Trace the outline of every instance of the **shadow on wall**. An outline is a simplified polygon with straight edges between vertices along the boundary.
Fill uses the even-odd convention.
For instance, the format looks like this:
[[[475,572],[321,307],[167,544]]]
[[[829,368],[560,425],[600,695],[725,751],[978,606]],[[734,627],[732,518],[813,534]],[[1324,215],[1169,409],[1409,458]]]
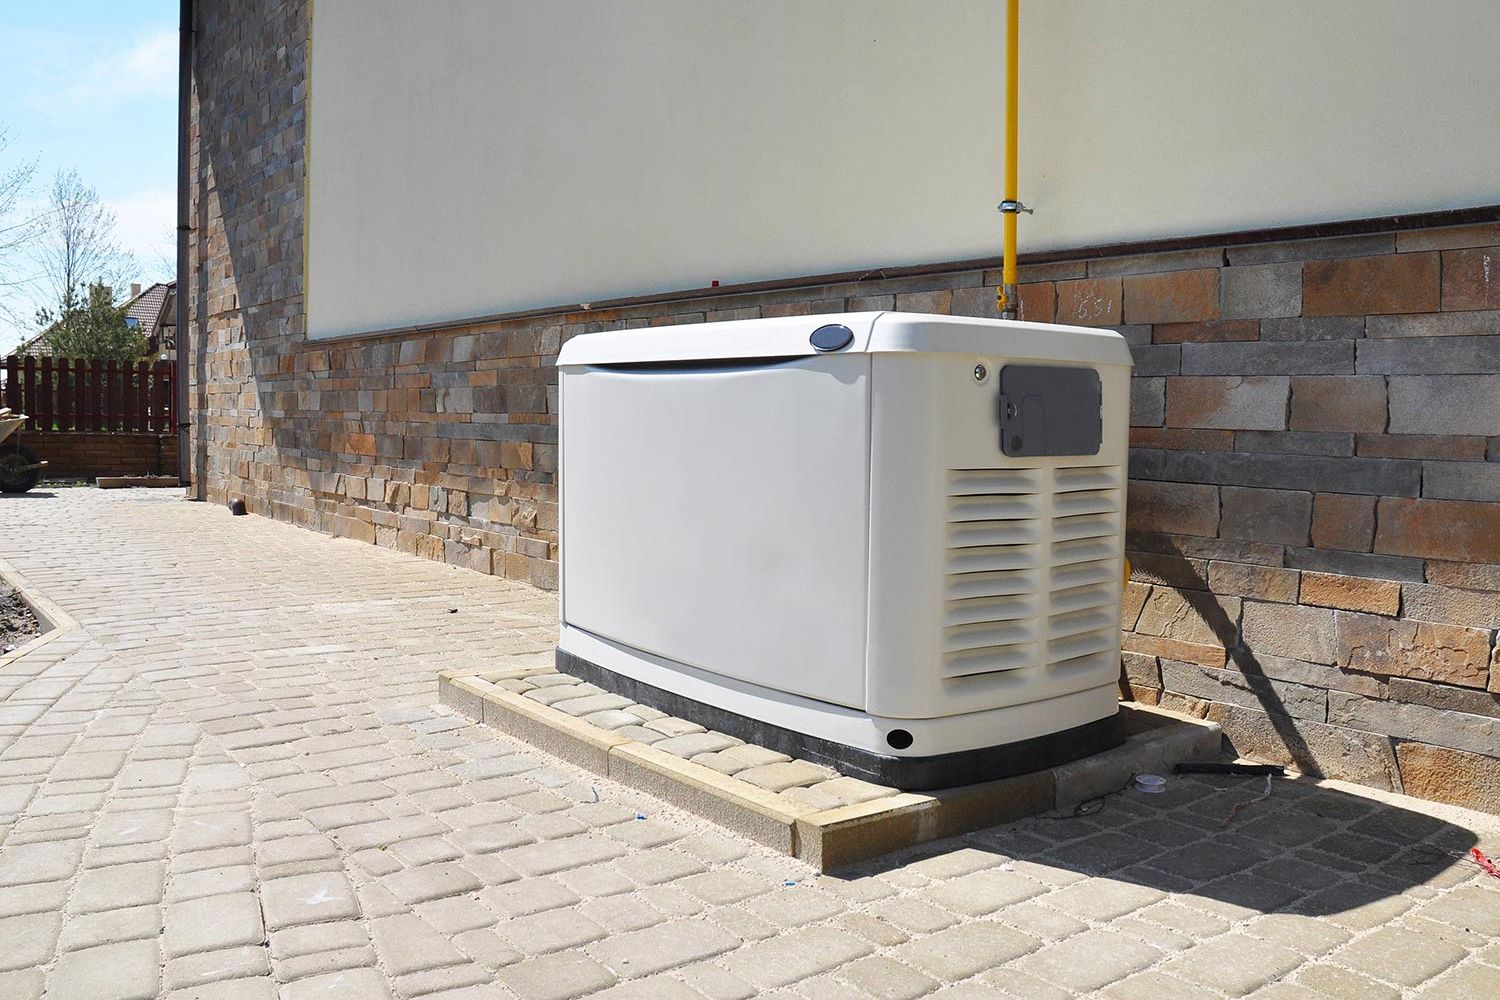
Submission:
[[[1106,878],[1119,884],[1112,890],[1080,886],[1079,904],[1062,909],[1107,920],[1164,899],[1172,892],[1224,904],[1209,908],[1232,922],[1256,914],[1351,915],[1345,923],[1363,928],[1387,921],[1419,902],[1405,892],[1420,885],[1453,886],[1476,875],[1477,868],[1465,855],[1479,840],[1473,832],[1444,820],[1301,779],[1273,779],[1271,798],[1240,809],[1226,827],[1225,819],[1240,804],[1264,791],[1264,778],[1170,776],[1166,793],[1148,796],[1133,790],[1110,796],[1087,815],[1035,818],[911,849],[841,870],[830,877],[850,882],[895,869],[928,867],[956,878],[933,887],[934,903],[976,917],[1054,890],[1066,894],[1067,886],[1088,876]]]
[[[1213,591],[1207,579],[1194,569],[1191,558],[1174,543],[1167,543],[1164,554],[1179,561],[1181,571],[1188,579],[1188,585],[1177,589],[1204,593],[1209,597],[1192,607],[1212,632],[1219,645],[1226,650],[1228,661],[1225,668],[1237,672],[1258,703],[1284,752],[1284,757],[1267,757],[1246,747],[1234,748],[1240,753],[1291,764],[1303,773],[1319,776],[1324,773],[1290,709],[1285,703],[1259,661],[1254,651],[1242,642],[1239,623],[1231,619],[1213,595]],[[1225,736],[1232,748],[1235,741],[1231,726],[1226,726]]]

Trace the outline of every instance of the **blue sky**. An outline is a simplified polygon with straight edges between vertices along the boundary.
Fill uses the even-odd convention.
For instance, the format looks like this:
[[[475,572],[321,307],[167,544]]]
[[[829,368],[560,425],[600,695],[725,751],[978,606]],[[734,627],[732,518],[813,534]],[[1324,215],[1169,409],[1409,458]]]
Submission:
[[[0,174],[20,160],[37,160],[36,198],[58,169],[75,168],[117,216],[119,243],[135,255],[138,281],[148,282],[170,277],[175,202],[177,1],[169,0],[0,0],[0,124],[10,133],[11,145],[0,154]],[[0,319],[0,354],[15,342],[18,331]]]

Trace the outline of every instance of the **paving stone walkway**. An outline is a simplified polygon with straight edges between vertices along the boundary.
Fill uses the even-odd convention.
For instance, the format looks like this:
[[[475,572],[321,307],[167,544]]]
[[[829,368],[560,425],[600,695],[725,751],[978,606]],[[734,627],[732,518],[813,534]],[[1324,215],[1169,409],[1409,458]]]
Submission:
[[[0,998],[72,1000],[380,1000],[387,997],[655,1000],[1051,997],[1096,996],[1114,1000],[1249,996],[1262,1000],[1500,997],[1500,883],[1460,859],[1471,845],[1500,848],[1500,819],[1332,784],[1290,781],[1222,827],[1232,805],[1261,791],[1256,782],[1173,779],[1165,796],[1117,795],[1086,817],[1030,820],[930,845],[835,878],[524,747],[434,706],[438,670],[548,655],[555,631],[555,599],[518,585],[154,492],[71,490],[0,499],[0,558],[78,622],[0,660]]]

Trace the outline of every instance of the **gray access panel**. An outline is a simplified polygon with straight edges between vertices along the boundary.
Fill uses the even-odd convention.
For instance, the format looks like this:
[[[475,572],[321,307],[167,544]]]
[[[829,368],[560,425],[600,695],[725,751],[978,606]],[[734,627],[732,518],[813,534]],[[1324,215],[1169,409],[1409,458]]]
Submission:
[[[1099,374],[1093,368],[1028,365],[1005,365],[1000,372],[1000,433],[1002,450],[1007,456],[1019,457],[1096,455],[1100,450],[1102,441],[1102,392]]]

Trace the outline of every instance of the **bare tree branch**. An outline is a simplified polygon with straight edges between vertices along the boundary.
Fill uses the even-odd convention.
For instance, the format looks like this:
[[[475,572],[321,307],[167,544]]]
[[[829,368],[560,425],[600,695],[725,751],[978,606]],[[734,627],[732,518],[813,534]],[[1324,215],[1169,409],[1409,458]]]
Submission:
[[[49,193],[49,212],[41,223],[41,234],[32,247],[32,255],[42,274],[42,279],[59,311],[70,309],[83,300],[87,287],[103,284],[117,291],[129,275],[133,262],[131,256],[120,249],[115,237],[115,215],[101,204],[96,190],[83,182],[76,170],[58,170]]]
[[[13,218],[29,186],[36,169],[35,159],[18,163],[0,173],[0,277],[5,273],[4,268],[9,255],[24,245],[28,237],[33,234],[36,219],[18,219]],[[0,154],[13,143],[8,130],[0,125]]]
[[[32,284],[35,275],[25,252],[39,234],[41,217],[35,214],[19,215],[36,169],[36,162],[33,158],[0,169],[0,318],[19,328],[25,324],[18,312],[16,292]],[[13,143],[8,130],[0,125],[0,155]]]

